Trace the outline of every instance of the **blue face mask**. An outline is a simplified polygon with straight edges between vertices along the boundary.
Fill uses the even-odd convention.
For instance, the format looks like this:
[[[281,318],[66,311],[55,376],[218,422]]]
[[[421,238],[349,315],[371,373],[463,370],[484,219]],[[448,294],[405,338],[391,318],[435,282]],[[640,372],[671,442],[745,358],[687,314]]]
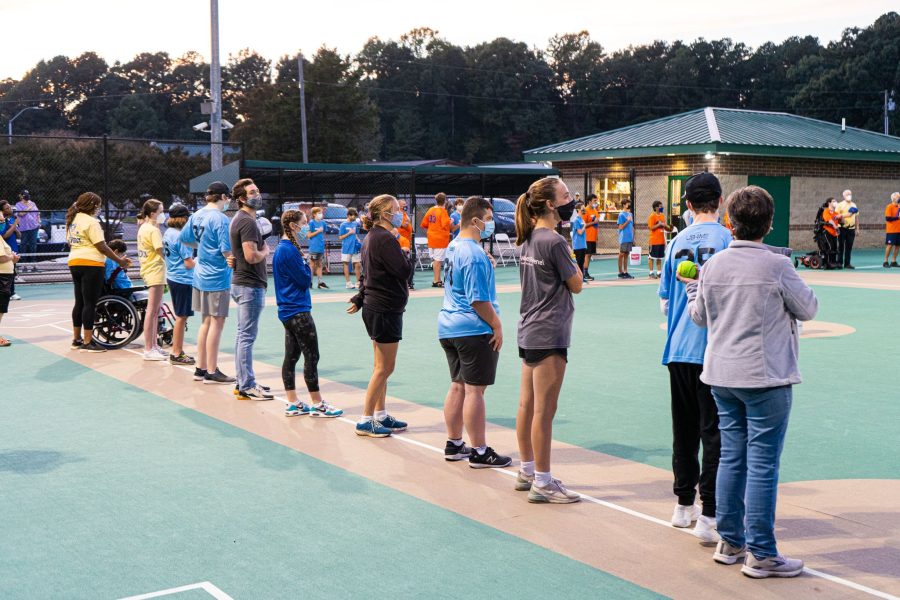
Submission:
[[[403,214],[401,211],[400,213],[396,213],[392,215],[391,219],[391,223],[394,228],[400,228],[403,222]]]
[[[302,243],[308,239],[309,229],[309,225],[303,225],[296,235],[298,241]]]
[[[480,230],[480,239],[485,240],[490,239],[494,233],[495,229],[495,223],[493,220],[488,222],[484,222],[485,227],[484,230]]]

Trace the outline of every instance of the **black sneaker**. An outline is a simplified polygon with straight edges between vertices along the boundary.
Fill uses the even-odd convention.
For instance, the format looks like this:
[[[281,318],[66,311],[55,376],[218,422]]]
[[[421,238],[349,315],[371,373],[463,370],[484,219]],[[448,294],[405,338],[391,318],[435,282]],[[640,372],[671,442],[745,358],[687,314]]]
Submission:
[[[888,262],[884,262],[883,264],[883,268],[889,268],[890,266]]]
[[[618,273],[617,277],[620,279],[624,278],[624,274],[620,272],[621,273]]]
[[[852,265],[848,264],[843,266],[845,267],[843,268],[847,269],[851,269],[852,270],[856,268]]]
[[[444,286],[443,282],[439,281],[437,282],[433,282],[432,285],[433,288],[443,288]]]
[[[218,368],[212,373],[207,372],[203,380],[203,384],[231,384],[235,383],[235,378],[224,375]]]
[[[174,365],[180,365],[189,366],[195,364],[195,358],[188,356],[183,352],[176,356],[173,354],[169,356],[169,362]]]
[[[890,267],[900,267],[900,263],[899,265],[897,261],[893,261],[890,263]]]
[[[631,274],[626,272],[622,274],[622,278],[625,279],[634,279],[634,278]]]
[[[79,350],[94,353],[99,353],[106,352],[108,349],[98,344],[96,341],[92,340],[89,344],[82,344]]]
[[[70,348],[73,350],[77,350],[81,349],[84,344],[83,340],[79,338],[77,338],[72,341]]]
[[[449,439],[445,446],[444,455],[446,461],[457,461],[469,458],[472,452],[470,448],[464,443],[458,446],[451,441]]]
[[[198,367],[194,370],[193,379],[195,381],[203,381],[207,375],[207,371],[205,369],[201,369]]]
[[[324,281],[320,281],[317,286],[318,289],[329,289],[329,288],[325,283]]]
[[[595,280],[590,274],[586,274],[584,278],[590,281],[594,281]]]
[[[487,447],[483,455],[479,455],[477,451],[472,451],[469,458],[469,466],[472,468],[501,468],[509,466],[512,461],[511,457],[498,455],[491,447]]]

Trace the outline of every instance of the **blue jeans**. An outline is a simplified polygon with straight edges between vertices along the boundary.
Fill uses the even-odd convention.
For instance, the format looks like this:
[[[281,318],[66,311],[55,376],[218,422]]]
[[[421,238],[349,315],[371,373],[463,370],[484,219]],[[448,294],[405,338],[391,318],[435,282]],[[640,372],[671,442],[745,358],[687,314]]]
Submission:
[[[20,252],[23,255],[22,262],[37,262],[37,257],[31,256],[25,256],[36,253],[38,236],[38,229],[32,229],[34,230],[21,231]]]
[[[237,317],[237,330],[235,346],[235,357],[236,377],[238,388],[243,391],[256,386],[255,374],[253,369],[252,354],[253,345],[257,337],[259,320],[265,304],[265,289],[236,285],[231,285],[231,297],[238,304]]]
[[[721,455],[717,474],[716,495],[717,528],[721,537],[732,546],[741,547],[745,545],[756,558],[762,559],[777,555],[774,527],[780,456],[783,448],[792,402],[792,387],[788,385],[774,388],[751,389],[711,387],[718,408],[721,437]]]

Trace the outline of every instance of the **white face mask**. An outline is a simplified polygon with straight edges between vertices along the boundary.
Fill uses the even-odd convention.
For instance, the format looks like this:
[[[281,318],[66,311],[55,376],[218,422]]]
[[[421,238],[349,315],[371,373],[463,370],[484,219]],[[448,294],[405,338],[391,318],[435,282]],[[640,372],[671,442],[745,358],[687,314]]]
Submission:
[[[156,219],[157,224],[164,224],[166,220],[166,217],[164,212],[160,212]]]

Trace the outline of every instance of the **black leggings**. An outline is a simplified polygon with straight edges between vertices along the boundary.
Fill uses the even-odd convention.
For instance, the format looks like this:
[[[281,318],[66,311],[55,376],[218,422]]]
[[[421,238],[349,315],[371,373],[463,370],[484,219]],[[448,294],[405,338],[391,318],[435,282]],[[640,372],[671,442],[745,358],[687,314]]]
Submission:
[[[73,327],[92,330],[94,325],[96,304],[103,292],[105,270],[104,266],[69,266],[74,285],[75,303],[72,312],[72,319]]]
[[[302,353],[304,359],[304,378],[308,392],[319,392],[317,365],[319,358],[317,331],[311,313],[305,312],[296,315],[283,324],[285,331],[285,354],[282,369],[282,378],[285,391],[295,391],[295,367]]]
[[[584,265],[585,261],[586,253],[586,249],[578,249],[574,250],[575,258],[578,267],[582,272],[583,274],[587,273]]]

